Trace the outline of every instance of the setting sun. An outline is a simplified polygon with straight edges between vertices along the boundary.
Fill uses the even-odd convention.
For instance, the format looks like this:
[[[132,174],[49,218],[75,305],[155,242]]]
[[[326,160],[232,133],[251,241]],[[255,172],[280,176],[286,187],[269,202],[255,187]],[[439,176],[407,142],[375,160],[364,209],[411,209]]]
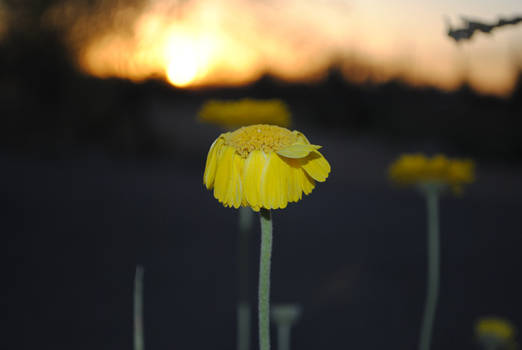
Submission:
[[[185,50],[181,50],[169,61],[166,72],[167,79],[171,84],[176,86],[183,87],[188,85],[194,81],[198,74],[199,69],[198,64],[197,57],[194,51],[188,48],[183,49]]]

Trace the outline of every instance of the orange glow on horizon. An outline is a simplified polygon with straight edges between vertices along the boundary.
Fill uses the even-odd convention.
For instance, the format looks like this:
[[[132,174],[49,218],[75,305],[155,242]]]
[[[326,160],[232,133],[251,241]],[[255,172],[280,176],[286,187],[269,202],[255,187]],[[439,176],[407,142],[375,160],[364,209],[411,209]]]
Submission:
[[[106,7],[90,13],[84,9],[75,9],[73,5],[63,8],[56,8],[47,16],[51,23],[60,23],[69,29],[71,45],[74,49],[80,68],[89,74],[100,77],[119,77],[139,81],[154,77],[161,77],[176,87],[220,86],[241,85],[253,82],[266,72],[286,81],[313,81],[319,79],[335,63],[347,79],[354,82],[383,82],[397,78],[416,86],[433,86],[445,90],[454,90],[466,82],[481,93],[506,96],[513,90],[522,61],[522,33],[522,26],[495,33],[494,38],[478,35],[472,42],[456,45],[446,36],[443,20],[432,13],[445,9],[443,5],[414,4],[415,15],[400,20],[392,14],[398,10],[384,1],[378,9],[364,3],[347,5],[340,1],[310,0],[306,2],[295,0],[256,2],[245,0],[191,0],[183,1],[143,0],[140,7],[119,7],[109,2],[104,3]]]

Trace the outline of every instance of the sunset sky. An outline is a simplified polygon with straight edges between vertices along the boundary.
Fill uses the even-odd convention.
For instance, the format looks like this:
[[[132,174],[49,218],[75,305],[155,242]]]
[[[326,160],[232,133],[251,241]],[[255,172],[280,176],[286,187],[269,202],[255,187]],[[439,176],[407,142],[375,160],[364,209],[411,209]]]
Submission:
[[[522,24],[494,29],[492,35],[478,33],[469,41],[457,44],[447,36],[447,19],[456,27],[462,26],[460,15],[490,23],[501,17],[509,18],[522,15],[522,3],[518,0],[452,0],[396,0],[266,0],[262,1],[244,0],[148,0],[132,7],[115,1],[105,1],[95,8],[84,8],[71,2],[52,9],[45,14],[45,24],[66,28],[67,39],[76,55],[79,67],[87,73],[102,77],[117,76],[139,81],[152,76],[163,77],[176,86],[227,85],[244,84],[255,80],[264,73],[271,73],[282,79],[295,81],[319,79],[333,62],[339,65],[349,80],[383,82],[396,76],[416,85],[428,85],[450,90],[459,87],[465,78],[480,93],[508,95],[522,66]]]

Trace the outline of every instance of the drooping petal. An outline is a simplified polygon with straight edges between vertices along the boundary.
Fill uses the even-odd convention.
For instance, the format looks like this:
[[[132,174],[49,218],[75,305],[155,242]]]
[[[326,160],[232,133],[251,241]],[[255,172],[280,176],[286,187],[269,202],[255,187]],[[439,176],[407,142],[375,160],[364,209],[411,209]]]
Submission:
[[[261,175],[260,184],[260,197],[262,206],[268,209],[275,209],[279,208],[283,205],[284,197],[280,194],[283,190],[282,183],[282,178],[281,174],[282,170],[282,161],[276,153],[272,152],[267,155],[266,163]]]
[[[223,137],[220,137],[214,141],[209,150],[207,157],[204,174],[203,178],[205,186],[209,189],[213,187],[216,171],[218,158],[217,156],[223,143]]]
[[[277,153],[278,154],[285,157],[297,159],[306,157],[313,151],[317,150],[321,148],[321,146],[308,144],[295,143],[295,144],[289,146],[285,148],[278,150]]]
[[[246,199],[250,206],[259,208],[262,204],[260,198],[260,187],[261,177],[263,170],[265,166],[266,158],[262,151],[257,150],[252,152],[245,161],[243,170],[244,188],[244,195]]]
[[[226,203],[227,196],[230,176],[235,149],[233,147],[225,146],[221,149],[222,151],[219,158],[218,156],[217,166],[214,184],[214,197],[222,203]]]
[[[290,158],[285,158],[284,160],[288,165],[288,175],[287,184],[288,202],[296,202],[302,198],[302,191],[303,191],[301,183],[302,182],[301,175],[303,171],[299,160]]]
[[[237,209],[241,204],[243,191],[243,187],[241,178],[241,174],[244,160],[234,151],[230,164],[230,171],[228,181],[227,190],[225,196],[225,204],[228,206],[233,207]]]
[[[260,181],[260,200],[263,208],[271,209],[273,203],[275,188],[277,184],[273,175],[275,166],[273,161],[272,154],[268,154],[264,167],[261,174]]]
[[[315,180],[320,182],[324,182],[328,176],[331,169],[329,164],[320,152],[314,151],[305,158],[301,160],[303,169],[305,170],[307,174]]]
[[[315,187],[315,181],[303,170],[301,170],[301,185],[305,194],[310,194]]]
[[[288,203],[289,199],[288,192],[288,183],[291,169],[288,163],[286,163],[284,159],[277,154],[273,154],[277,167],[278,171],[276,175],[279,177],[280,184],[279,197],[279,204],[278,208],[282,209],[286,207]]]

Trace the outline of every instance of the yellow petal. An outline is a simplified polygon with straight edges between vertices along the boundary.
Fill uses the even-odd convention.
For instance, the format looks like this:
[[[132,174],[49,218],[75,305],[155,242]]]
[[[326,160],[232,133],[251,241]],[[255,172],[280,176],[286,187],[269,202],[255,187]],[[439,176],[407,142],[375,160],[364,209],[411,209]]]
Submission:
[[[278,171],[277,175],[280,181],[279,200],[279,208],[286,208],[287,204],[289,200],[288,191],[288,185],[289,179],[291,172],[289,164],[287,164],[283,158],[275,154],[273,155],[276,159],[276,163],[278,164]]]
[[[231,162],[229,165],[230,169],[227,188],[225,196],[224,203],[226,206],[233,207],[237,209],[241,205],[242,197],[242,185],[241,174],[244,160],[235,152],[233,153]]]
[[[301,186],[303,191],[306,195],[310,194],[315,187],[315,183],[314,179],[309,176],[305,171],[301,169]]]
[[[273,153],[270,153],[267,157],[264,168],[261,175],[260,182],[260,200],[263,208],[271,209],[274,201],[274,196],[275,188],[279,186],[276,182],[277,179],[273,176],[275,164],[274,163]]]
[[[233,158],[235,152],[234,148],[227,146],[223,146],[220,151],[218,155],[217,166],[214,184],[214,197],[222,203],[226,203],[231,170],[232,170]]]
[[[288,171],[289,173],[287,182],[288,202],[296,202],[302,198],[301,172],[302,174],[303,170],[301,169],[301,165],[298,160],[289,158],[285,160],[289,167]]]
[[[245,161],[243,170],[244,186],[244,196],[251,207],[260,209],[259,208],[262,204],[260,200],[260,181],[263,170],[265,166],[266,158],[262,151],[257,150],[252,152]]]
[[[327,160],[323,157],[321,153],[317,151],[313,151],[310,155],[305,158],[301,160],[303,168],[310,177],[317,181],[321,182],[325,181],[329,174],[331,169],[329,164]]]
[[[214,141],[209,150],[207,157],[204,174],[203,178],[205,186],[209,189],[213,188],[213,184],[216,172],[217,162],[217,156],[224,141],[222,137],[220,137]]]
[[[285,200],[286,196],[282,194],[283,190],[282,177],[282,164],[283,162],[276,153],[272,152],[267,155],[267,159],[261,176],[260,187],[260,197],[262,206],[268,209],[275,209],[286,206]]]
[[[317,150],[321,148],[321,146],[314,145],[308,144],[295,143],[295,144],[289,146],[285,148],[278,150],[277,153],[278,154],[285,157],[290,158],[303,158],[309,155],[312,151]]]

